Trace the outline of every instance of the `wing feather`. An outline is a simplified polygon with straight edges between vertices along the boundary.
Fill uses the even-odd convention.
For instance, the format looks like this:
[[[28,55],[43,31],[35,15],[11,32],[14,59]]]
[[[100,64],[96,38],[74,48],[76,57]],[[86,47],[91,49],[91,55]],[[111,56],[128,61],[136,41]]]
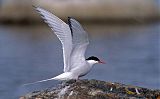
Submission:
[[[57,36],[61,42],[62,44],[63,53],[64,67],[64,72],[66,72],[70,70],[70,57],[72,49],[72,40],[71,31],[69,25],[64,22],[56,16],[48,11],[43,9],[44,8],[36,7],[36,9],[40,14],[41,16],[44,20],[54,32]]]
[[[71,69],[76,67],[77,65],[78,67],[77,63],[84,63],[85,61],[85,52],[89,43],[88,35],[81,25],[80,24],[80,23],[73,18],[69,17],[69,24],[72,34],[72,39],[73,47],[71,55]]]

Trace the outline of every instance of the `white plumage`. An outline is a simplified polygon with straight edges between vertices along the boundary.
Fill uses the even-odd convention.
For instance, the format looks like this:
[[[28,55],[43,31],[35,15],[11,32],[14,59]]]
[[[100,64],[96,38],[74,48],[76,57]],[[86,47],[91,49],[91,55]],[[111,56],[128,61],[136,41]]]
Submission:
[[[88,35],[82,27],[79,22],[74,19],[75,18],[68,17],[68,25],[59,18],[53,14],[48,11],[43,9],[39,7],[35,7],[38,12],[39,12],[41,16],[44,20],[50,27],[54,32],[61,42],[62,44],[63,53],[64,69],[64,73],[52,78],[40,81],[34,82],[35,83],[42,82],[55,79],[56,80],[64,80],[77,79],[82,76],[86,75],[91,69],[94,64],[97,63],[103,63],[98,58],[93,56],[89,58],[86,61],[85,56],[85,52],[88,45],[89,44]],[[32,84],[34,83],[30,83],[28,84]]]

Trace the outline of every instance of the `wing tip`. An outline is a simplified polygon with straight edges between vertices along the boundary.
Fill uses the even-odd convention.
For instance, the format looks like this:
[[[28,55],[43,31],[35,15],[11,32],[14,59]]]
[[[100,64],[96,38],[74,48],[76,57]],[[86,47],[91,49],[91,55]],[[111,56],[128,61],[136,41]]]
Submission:
[[[33,8],[37,8],[37,6],[36,5],[32,5]]]
[[[68,17],[68,24],[70,28],[72,37],[73,37],[73,32],[71,22],[70,20],[75,18],[72,17]]]
[[[68,19],[69,20],[73,19],[74,21],[75,19],[75,18],[71,16],[69,16]]]
[[[34,5],[31,6],[38,12],[40,12],[39,9],[41,7]]]
[[[42,8],[38,6],[34,5],[31,6],[40,14],[40,15],[44,20],[44,16],[41,12],[41,10]]]
[[[33,8],[38,9],[39,7],[40,6],[34,5],[32,5]]]

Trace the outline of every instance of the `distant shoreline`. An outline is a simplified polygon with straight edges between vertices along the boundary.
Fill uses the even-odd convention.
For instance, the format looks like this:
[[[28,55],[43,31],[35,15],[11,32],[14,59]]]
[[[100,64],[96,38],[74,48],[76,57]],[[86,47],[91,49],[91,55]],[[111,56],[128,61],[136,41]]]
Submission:
[[[109,19],[76,19],[78,20],[82,23],[93,24],[105,24],[116,25],[120,24],[118,25],[128,25],[132,24],[133,25],[145,24],[149,24],[160,23],[160,18],[155,18],[139,19],[111,19],[107,18]],[[21,18],[17,20],[7,18],[3,18],[3,20],[0,20],[0,24],[3,25],[41,25],[46,24],[43,21],[43,19],[38,19],[40,18],[36,19],[28,18],[22,18],[21,20]],[[63,19],[61,20],[67,21],[67,19]]]
[[[70,16],[74,17],[79,20],[83,22],[105,23],[112,24],[140,24],[138,23],[142,24],[155,22],[159,22],[160,18],[160,8],[156,1],[146,0],[120,0],[122,1],[116,0],[100,0],[102,1],[92,0],[87,1],[81,0],[82,1],[76,0],[67,0],[63,1],[55,0],[46,1],[42,0],[41,1],[37,0],[31,2],[22,0],[20,3],[18,0],[13,0],[12,2],[8,2],[8,3],[4,0],[2,0],[0,7],[0,24],[37,24],[42,23],[42,21],[40,17],[36,12],[32,6],[33,5],[40,6],[52,12],[62,19],[66,20],[67,17]]]

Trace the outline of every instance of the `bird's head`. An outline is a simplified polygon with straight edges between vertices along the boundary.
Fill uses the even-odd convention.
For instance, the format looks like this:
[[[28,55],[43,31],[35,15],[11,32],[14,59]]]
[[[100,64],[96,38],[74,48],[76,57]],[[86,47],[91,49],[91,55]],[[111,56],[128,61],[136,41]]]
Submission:
[[[97,63],[105,64],[105,62],[101,61],[101,60],[94,56],[92,56],[86,59],[86,60],[89,64],[93,65]]]

